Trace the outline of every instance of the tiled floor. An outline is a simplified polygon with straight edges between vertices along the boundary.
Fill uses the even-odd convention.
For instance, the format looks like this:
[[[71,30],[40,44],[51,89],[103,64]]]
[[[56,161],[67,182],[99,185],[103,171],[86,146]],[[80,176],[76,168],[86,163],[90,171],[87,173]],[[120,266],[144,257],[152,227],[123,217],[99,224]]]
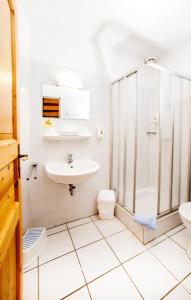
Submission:
[[[24,300],[59,300],[63,299],[72,300],[157,300],[161,299],[172,300],[191,300],[191,260],[189,260],[185,252],[189,236],[187,230],[181,225],[144,246],[137,239],[118,219],[108,220],[101,220],[96,216],[86,218],[65,224],[48,230],[49,239],[46,247],[39,257],[24,273],[23,277],[24,283],[23,293],[24,295]]]

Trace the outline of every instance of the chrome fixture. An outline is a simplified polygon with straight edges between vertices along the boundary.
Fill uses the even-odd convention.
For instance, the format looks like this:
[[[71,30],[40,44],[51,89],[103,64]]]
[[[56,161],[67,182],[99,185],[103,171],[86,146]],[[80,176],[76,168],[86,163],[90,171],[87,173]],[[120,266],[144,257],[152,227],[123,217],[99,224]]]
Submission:
[[[153,131],[148,131],[147,134],[150,135],[154,135],[158,133],[154,131]]]
[[[68,164],[72,164],[73,160],[73,156],[70,152],[67,157],[67,160]]]
[[[32,175],[33,171],[34,171],[34,178],[36,181],[37,177],[37,170],[38,164],[39,163],[35,162],[33,163],[32,163],[29,169],[29,170],[26,180],[29,181]]]
[[[145,64],[150,63],[157,63],[157,59],[153,57],[148,58],[144,59],[144,62]]]

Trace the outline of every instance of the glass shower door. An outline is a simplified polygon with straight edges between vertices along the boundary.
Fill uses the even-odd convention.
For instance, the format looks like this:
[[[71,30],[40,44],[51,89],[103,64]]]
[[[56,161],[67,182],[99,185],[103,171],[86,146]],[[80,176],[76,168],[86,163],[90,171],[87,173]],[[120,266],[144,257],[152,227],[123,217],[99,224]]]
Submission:
[[[169,211],[170,209],[171,196],[172,176],[172,167],[173,135],[172,137],[173,129],[173,109],[171,93],[171,74],[164,72],[160,72],[160,134],[159,157],[159,174],[158,207],[158,215]]]
[[[125,157],[124,190],[124,207],[133,214],[135,207],[135,199],[134,195],[135,187],[135,178],[136,156],[136,125],[137,103],[137,73],[135,73],[127,78],[127,86],[126,84],[127,91],[126,117],[125,121],[126,125],[125,134]]]
[[[159,71],[148,66],[144,66],[138,73],[138,88],[137,111],[137,133],[136,137],[137,141],[136,152],[136,179],[135,202],[135,213],[142,216],[154,216],[157,214],[158,192],[158,185],[159,141],[160,124],[159,119]]]
[[[112,128],[112,134],[111,153],[111,188],[115,191],[116,197],[117,199],[118,195],[118,189],[119,181],[118,183],[119,171],[119,160],[118,162],[119,154],[119,146],[118,148],[119,142],[119,138],[118,134],[119,130],[119,111],[118,106],[119,86],[118,82],[114,84],[113,83],[111,90],[111,108]]]

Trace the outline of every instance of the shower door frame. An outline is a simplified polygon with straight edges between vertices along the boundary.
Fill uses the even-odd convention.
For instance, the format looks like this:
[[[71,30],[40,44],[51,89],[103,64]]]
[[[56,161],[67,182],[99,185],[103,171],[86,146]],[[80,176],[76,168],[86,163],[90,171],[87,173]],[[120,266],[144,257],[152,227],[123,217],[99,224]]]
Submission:
[[[160,199],[161,164],[161,137],[160,114],[160,108],[159,111],[159,142],[158,165],[158,187],[157,194],[158,192],[157,201],[157,219],[165,216],[177,211],[180,205],[180,187],[181,181],[179,178],[179,191],[178,204],[176,207],[172,207],[172,183],[173,177],[174,145],[174,105],[171,92],[171,88],[170,91],[171,113],[172,116],[171,125],[171,153],[170,180],[169,203],[168,210],[160,213],[160,205],[161,197]],[[133,192],[133,200],[132,211],[126,207],[124,207],[119,203],[117,203],[126,210],[133,216],[135,212],[136,198],[136,191],[137,153],[137,128],[138,122],[137,118],[138,100],[139,95],[138,90],[138,77],[139,71],[142,67],[135,69],[112,82],[111,87],[115,84],[135,74],[136,74],[136,110],[135,114],[136,118],[135,123],[134,160],[134,165]],[[113,159],[113,111],[112,98],[111,96],[110,105],[110,113],[111,117],[110,122],[111,133],[110,146],[111,153],[110,158],[110,164],[111,168],[110,175],[110,187],[112,190],[112,181]],[[123,202],[126,189],[125,185],[126,181],[126,162],[127,138],[127,125],[125,125],[124,157],[123,174]],[[189,163],[188,182],[188,191],[189,201],[191,201],[191,153],[189,157]],[[170,81],[171,86],[172,77],[173,75],[183,80],[183,79],[188,80],[191,84],[191,79],[186,76],[174,72],[168,71],[171,76]],[[180,135],[180,139],[182,142],[182,122],[183,100],[183,96],[182,89],[183,83],[181,80],[181,117],[180,121],[181,125]],[[182,147],[180,143],[179,166],[181,163]],[[190,145],[189,149],[191,152],[191,135],[190,138]],[[159,108],[160,106],[160,95],[159,93]],[[119,187],[119,180],[118,182],[117,190]],[[159,85],[159,92],[160,90],[160,83]],[[117,171],[119,175],[119,170],[117,170]],[[119,162],[119,156],[118,159],[118,164]],[[118,92],[119,95],[119,89]],[[112,90],[111,93],[112,96]]]

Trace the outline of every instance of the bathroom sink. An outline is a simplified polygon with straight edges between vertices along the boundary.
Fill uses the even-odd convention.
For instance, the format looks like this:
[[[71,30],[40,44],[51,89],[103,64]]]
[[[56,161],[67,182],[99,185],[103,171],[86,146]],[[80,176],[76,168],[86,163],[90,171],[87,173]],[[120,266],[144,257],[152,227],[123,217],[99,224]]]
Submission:
[[[61,161],[49,162],[45,163],[45,169],[47,174],[49,178],[55,182],[63,184],[76,184],[81,183],[87,180],[90,176],[98,171],[100,167],[97,163],[89,159],[80,159],[78,160],[74,160],[71,164],[64,162],[66,161]]]

